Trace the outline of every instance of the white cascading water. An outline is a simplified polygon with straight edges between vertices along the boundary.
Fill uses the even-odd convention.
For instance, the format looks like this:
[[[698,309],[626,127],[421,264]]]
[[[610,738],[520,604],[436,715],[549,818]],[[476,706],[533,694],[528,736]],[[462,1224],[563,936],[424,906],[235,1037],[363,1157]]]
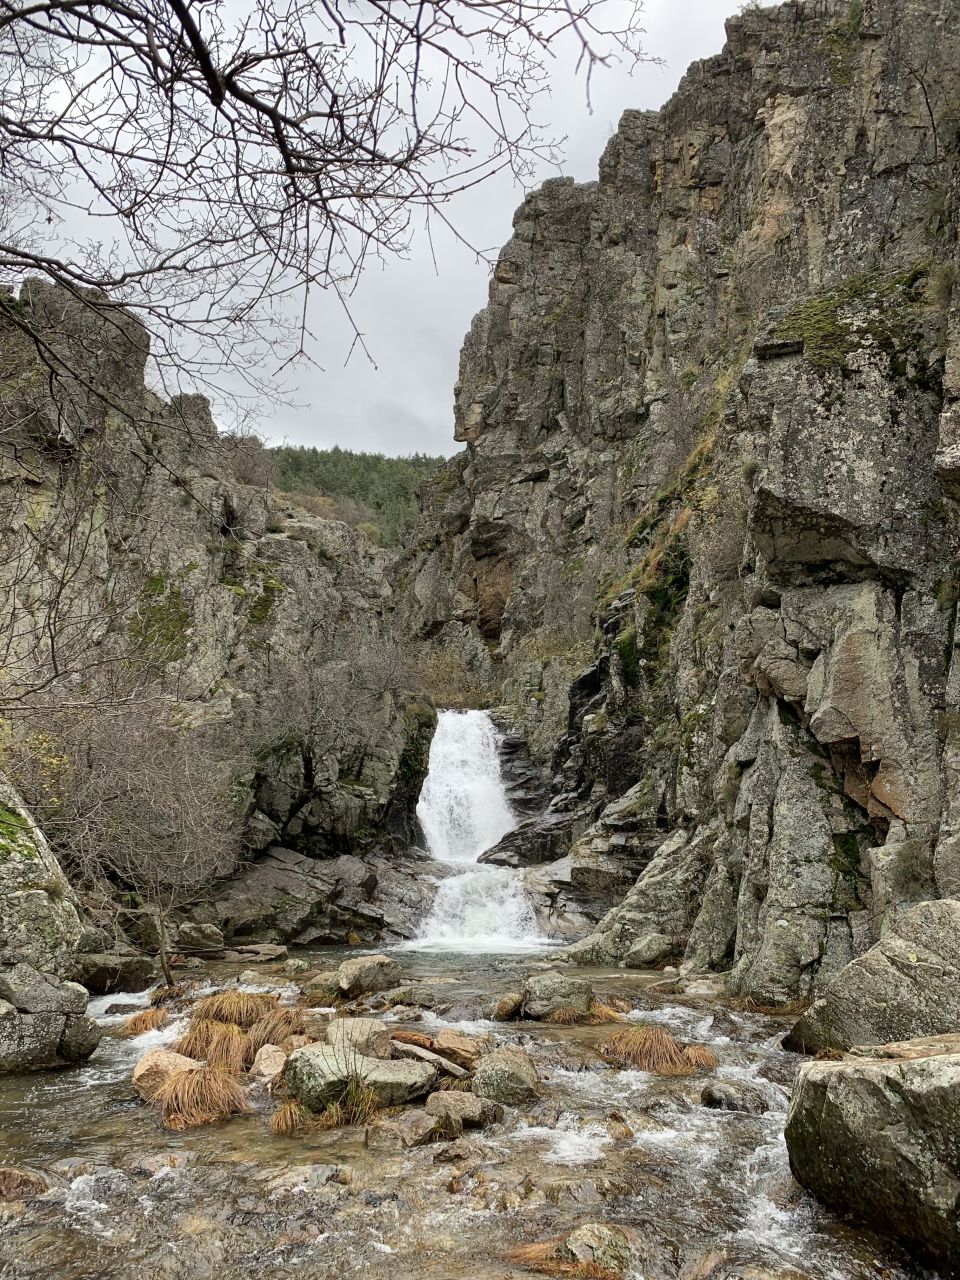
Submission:
[[[416,811],[432,856],[440,862],[471,865],[517,824],[506,797],[500,762],[500,735],[486,711],[442,711],[431,746],[428,773]],[[538,936],[535,915],[522,886],[522,873],[508,868],[487,867],[465,870],[442,881],[430,913],[412,947],[425,950],[506,951],[548,945]]]

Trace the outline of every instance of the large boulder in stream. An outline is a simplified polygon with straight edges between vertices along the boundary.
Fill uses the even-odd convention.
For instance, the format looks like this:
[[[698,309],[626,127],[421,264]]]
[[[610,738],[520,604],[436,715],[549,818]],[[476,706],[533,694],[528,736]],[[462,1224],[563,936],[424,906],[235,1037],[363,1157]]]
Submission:
[[[340,1098],[351,1079],[358,1079],[376,1093],[381,1106],[401,1105],[429,1092],[436,1079],[437,1073],[434,1067],[422,1062],[385,1060],[365,1056],[344,1046],[314,1044],[296,1050],[287,1061],[285,1082],[291,1095],[312,1111],[322,1111],[327,1104]]]
[[[792,1172],[799,1182],[829,1207],[897,1240],[926,1263],[948,1276],[960,1275],[960,1164],[960,1034],[858,1049],[842,1061],[817,1061],[801,1066],[788,1115],[785,1134]]]
[[[0,1073],[60,1067],[89,1058],[101,1040],[101,1029],[86,1013],[88,995],[83,987],[40,972],[27,963],[0,969]]]
[[[344,961],[337,970],[337,983],[340,994],[351,998],[366,994],[383,992],[398,986],[402,979],[402,968],[396,960],[384,955],[364,955]]]
[[[856,1044],[879,1044],[960,1030],[960,901],[949,899],[921,903],[904,914],[874,946],[847,966],[835,977],[823,994],[797,1022],[784,1041],[786,1047],[800,1052],[815,1053],[825,1049],[847,1049]]]
[[[536,1020],[548,1020],[559,1012],[576,1014],[581,1017],[588,1016],[594,1002],[594,991],[586,980],[573,977],[561,970],[549,970],[529,976],[524,983],[522,1011],[527,1017]]]

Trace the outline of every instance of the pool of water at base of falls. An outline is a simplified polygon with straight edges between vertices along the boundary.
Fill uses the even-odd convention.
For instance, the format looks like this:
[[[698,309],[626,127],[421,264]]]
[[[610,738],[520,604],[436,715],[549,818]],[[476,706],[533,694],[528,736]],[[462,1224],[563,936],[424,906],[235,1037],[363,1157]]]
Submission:
[[[41,1170],[51,1189],[36,1199],[0,1202],[0,1276],[5,1280],[248,1280],[253,1277],[475,1280],[517,1280],[532,1273],[509,1255],[522,1243],[554,1239],[583,1222],[607,1222],[628,1228],[636,1244],[631,1280],[774,1280],[914,1280],[922,1274],[868,1233],[842,1224],[816,1206],[791,1179],[782,1136],[787,1094],[798,1060],[778,1048],[784,1021],[735,1012],[718,1003],[683,1001],[648,989],[661,975],[614,970],[585,970],[600,998],[617,995],[634,1006],[627,1020],[655,1022],[687,1041],[709,1044],[721,1061],[712,1076],[751,1091],[766,1109],[762,1114],[716,1111],[699,1103],[706,1078],[670,1079],[610,1067],[598,1050],[612,1028],[490,1023],[485,1016],[492,999],[517,987],[541,957],[395,951],[421,1012],[408,1026],[433,1034],[444,1025],[522,1047],[534,1058],[542,1083],[542,1098],[461,1139],[404,1149],[386,1119],[362,1128],[273,1136],[268,1120],[277,1103],[262,1088],[250,1091],[255,1114],[181,1133],[165,1131],[129,1086],[131,1066],[147,1048],[170,1044],[185,1025],[186,1010],[161,1029],[130,1039],[115,1038],[123,1015],[108,1008],[147,1004],[148,995],[103,997],[93,1005],[109,1034],[85,1067],[0,1079],[0,1147],[3,1163]],[[300,993],[282,973],[261,975],[285,1001]],[[344,952],[302,953],[316,972],[330,970]],[[205,989],[236,979],[237,969],[207,967]],[[386,1022],[412,1015],[387,1010]]]

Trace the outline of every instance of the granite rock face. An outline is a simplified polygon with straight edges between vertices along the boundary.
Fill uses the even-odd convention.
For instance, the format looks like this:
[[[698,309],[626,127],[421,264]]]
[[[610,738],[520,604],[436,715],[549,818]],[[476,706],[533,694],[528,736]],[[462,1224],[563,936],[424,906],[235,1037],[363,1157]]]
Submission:
[[[916,1041],[856,1050],[858,1055],[839,1062],[805,1063],[796,1082],[786,1126],[786,1138],[792,1171],[798,1180],[831,1208],[897,1239],[945,1277],[957,1275],[960,1264],[958,1148],[960,1144],[960,1037],[953,1035],[930,1041]]]
[[[816,996],[916,903],[960,894],[960,667],[956,644],[960,416],[960,260],[957,249],[958,145],[952,105],[960,95],[960,35],[944,0],[796,1],[730,18],[723,52],[693,66],[661,112],[626,111],[601,160],[597,183],[552,180],[525,199],[464,346],[456,395],[456,435],[466,448],[424,489],[422,521],[396,572],[405,626],[420,645],[447,654],[513,721],[552,775],[550,804],[487,857],[524,869],[542,928],[567,938],[578,920],[580,958],[727,973],[730,991],[768,1005]]]

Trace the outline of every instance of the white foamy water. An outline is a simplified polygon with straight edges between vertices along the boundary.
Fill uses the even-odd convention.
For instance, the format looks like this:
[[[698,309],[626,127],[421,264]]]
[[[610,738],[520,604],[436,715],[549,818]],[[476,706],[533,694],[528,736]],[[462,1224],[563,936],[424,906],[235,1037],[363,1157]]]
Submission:
[[[441,711],[431,746],[428,775],[416,810],[431,854],[437,861],[464,865],[464,871],[441,882],[430,913],[410,947],[417,949],[504,952],[548,945],[538,936],[535,915],[523,889],[521,872],[495,867],[466,869],[517,825],[506,796],[500,764],[500,735],[486,711]]]

